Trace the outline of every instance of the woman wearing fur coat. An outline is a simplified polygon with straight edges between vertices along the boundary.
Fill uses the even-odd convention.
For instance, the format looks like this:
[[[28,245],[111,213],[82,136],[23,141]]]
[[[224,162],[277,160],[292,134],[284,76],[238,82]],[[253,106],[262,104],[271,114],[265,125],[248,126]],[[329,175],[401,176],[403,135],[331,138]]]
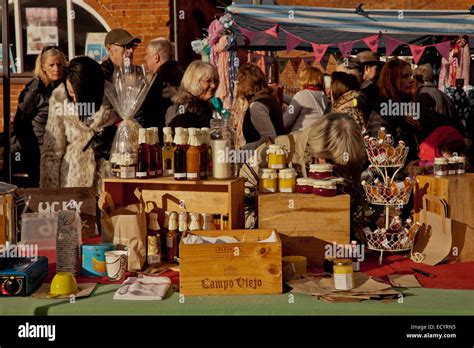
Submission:
[[[111,106],[103,104],[104,96],[104,78],[99,64],[88,57],[79,57],[71,60],[67,71],[67,80],[53,91],[50,101],[49,115],[41,151],[40,187],[99,187],[100,179],[110,175],[110,166],[106,158],[95,149],[94,143],[104,127],[112,124],[116,121],[116,117]]]

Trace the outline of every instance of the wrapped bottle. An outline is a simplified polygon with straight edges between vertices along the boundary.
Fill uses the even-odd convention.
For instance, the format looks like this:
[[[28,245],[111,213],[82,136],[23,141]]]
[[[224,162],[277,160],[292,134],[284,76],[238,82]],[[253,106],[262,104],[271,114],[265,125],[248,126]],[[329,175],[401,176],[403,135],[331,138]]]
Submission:
[[[386,134],[386,129],[385,127],[381,127],[378,132],[378,139],[383,141],[384,139],[385,141],[385,137],[387,133]]]
[[[171,127],[163,127],[164,139],[164,143],[162,151],[163,167],[163,176],[174,176],[174,149],[172,131]]]
[[[235,132],[229,120],[225,119],[211,119],[211,132],[210,134],[211,140],[213,167],[213,177],[216,179],[232,179],[236,177],[237,173],[237,168],[236,155],[232,156],[235,151],[236,137]],[[230,160],[234,157],[234,161]]]
[[[161,248],[160,227],[158,221],[158,213],[149,213],[149,221],[147,239],[147,260],[148,266],[152,267],[156,267],[161,264],[162,254]]]
[[[175,262],[176,257],[178,257],[178,238],[177,240],[178,232],[178,213],[173,211],[169,213],[169,220],[168,231],[166,240],[167,256],[167,262],[171,263]]]
[[[201,179],[206,179],[210,176],[209,169],[209,149],[210,135],[209,133],[210,129],[206,127],[202,127],[204,128],[201,128],[201,134],[200,163],[200,173]]]
[[[180,127],[175,127],[175,137],[174,142],[176,146],[174,150],[174,176],[175,180],[186,180],[187,176],[187,162],[186,158],[187,148],[185,141],[184,129]]]
[[[152,127],[151,130],[152,130],[151,149],[151,157],[152,159],[155,164],[155,177],[161,177],[163,174],[163,167],[162,152],[161,148],[159,144],[159,135],[158,128],[156,127]]]
[[[351,242],[351,251],[353,271],[355,272],[359,272],[360,270],[360,262],[358,258],[357,245],[357,241],[353,240]]]
[[[202,213],[202,218],[203,224],[202,229],[205,230],[214,230],[216,229],[213,223],[213,216],[210,214],[206,213]]]
[[[200,179],[201,168],[200,165],[201,145],[198,138],[197,133],[197,128],[189,128],[189,140],[188,144],[189,146],[186,155],[186,160],[187,180],[191,180],[195,181]]]
[[[136,177],[144,179],[144,178],[148,178],[148,171],[150,160],[150,149],[146,139],[147,137],[147,130],[143,128],[139,128],[139,145],[137,157],[137,162]]]
[[[179,212],[178,223],[178,232],[177,236],[178,246],[177,253],[179,258],[179,244],[183,236],[183,235],[187,230],[187,226],[188,226],[187,222],[188,218],[188,213],[186,212]]]
[[[155,178],[156,176],[156,169],[157,165],[153,146],[153,131],[151,128],[147,128],[146,131],[146,142],[148,146],[149,152],[149,159],[147,171],[148,173],[148,178]]]
[[[191,220],[188,227],[189,231],[194,231],[199,230],[201,229],[200,220],[199,222],[200,214],[198,213],[190,213],[190,220]]]

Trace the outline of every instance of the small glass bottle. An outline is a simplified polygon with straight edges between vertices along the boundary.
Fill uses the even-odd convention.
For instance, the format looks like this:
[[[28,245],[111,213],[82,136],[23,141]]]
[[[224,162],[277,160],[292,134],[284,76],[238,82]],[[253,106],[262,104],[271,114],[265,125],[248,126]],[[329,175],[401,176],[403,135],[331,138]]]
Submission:
[[[226,213],[226,215],[224,215],[222,219],[223,223],[222,224],[222,228],[220,229],[225,230],[229,229],[229,217]]]
[[[210,137],[209,133],[210,129],[206,127],[202,127],[204,128],[201,128],[201,137],[200,142],[201,140],[200,157],[200,173],[201,179],[207,179],[209,176],[209,147]]]
[[[147,262],[149,267],[157,267],[161,264],[162,256],[161,246],[160,227],[158,221],[158,213],[149,213],[149,221],[147,239]]]
[[[352,261],[351,259],[334,259],[333,264],[333,271],[335,290],[351,290],[354,286],[354,281]]]
[[[212,163],[213,177],[216,179],[234,179],[237,175],[237,161],[231,161],[231,158],[236,158],[235,154],[232,156],[236,148],[236,134],[229,119],[211,119],[211,130],[210,134],[212,151]]]
[[[178,235],[177,233],[178,248],[177,253],[179,258],[179,244],[183,236],[188,229],[187,226],[188,226],[187,222],[188,218],[188,213],[186,212],[179,212],[178,223]]]
[[[177,212],[169,212],[169,220],[168,231],[166,240],[167,256],[167,263],[173,263],[176,261],[176,257],[178,257],[178,238],[177,240],[178,232],[178,216]]]
[[[172,131],[172,127],[164,127],[163,129],[164,139],[164,143],[162,151],[163,167],[163,176],[174,176],[174,149]]]
[[[148,171],[150,160],[150,149],[148,144],[146,140],[147,130],[144,128],[139,128],[139,144],[137,156],[137,162],[136,177],[139,178],[144,179],[148,178]]]
[[[381,127],[378,132],[378,140],[383,140],[381,141],[385,140],[385,138],[387,134],[386,132],[386,128],[385,127]]]
[[[435,158],[434,165],[434,175],[437,176],[444,176],[448,175],[448,161],[446,158],[442,157],[437,157],[439,158]]]
[[[201,145],[198,138],[197,133],[197,128],[189,128],[189,140],[188,144],[189,146],[186,155],[187,180],[195,181],[200,180],[200,175],[201,169],[200,165]]]
[[[221,230],[221,214],[214,214],[213,217],[213,223],[215,227],[216,230]]]
[[[198,213],[190,213],[190,220],[191,220],[188,227],[188,230],[191,231],[201,230],[200,219],[200,214]]]
[[[296,190],[296,171],[293,169],[284,169],[279,171],[279,192],[286,193],[294,193]]]
[[[155,178],[156,176],[156,168],[157,166],[155,152],[154,154],[155,148],[154,150],[153,143],[154,137],[152,128],[147,128],[146,131],[146,143],[147,143],[150,154],[148,165],[148,170],[147,168],[148,173],[147,177],[150,178]]]
[[[210,214],[206,213],[202,213],[202,218],[203,224],[202,229],[205,230],[214,230],[216,229],[213,223],[213,216]]]
[[[154,159],[155,164],[156,162],[156,176],[154,177],[159,177],[163,176],[163,168],[162,151],[159,140],[159,132],[157,127],[152,127],[152,135],[153,133],[152,142],[152,155],[151,155]]]
[[[186,160],[187,146],[185,140],[184,129],[180,127],[175,127],[175,137],[174,142],[176,146],[174,150],[174,180],[186,180],[187,176],[187,158]]]
[[[357,241],[353,240],[351,242],[351,255],[353,270],[355,272],[359,272],[360,270],[360,264],[358,252],[358,248]]]
[[[448,175],[456,175],[457,171],[457,158],[453,157],[449,157],[448,160]]]

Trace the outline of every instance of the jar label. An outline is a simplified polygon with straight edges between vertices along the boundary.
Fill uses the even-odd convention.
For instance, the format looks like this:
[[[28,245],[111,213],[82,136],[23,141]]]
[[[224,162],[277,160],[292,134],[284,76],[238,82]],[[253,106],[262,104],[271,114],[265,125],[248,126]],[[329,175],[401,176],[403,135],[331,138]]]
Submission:
[[[435,175],[440,176],[448,175],[447,174],[447,172],[445,171],[435,171]]]
[[[279,164],[273,163],[275,164],[271,164],[270,167],[269,165],[270,169],[283,169],[285,168],[285,164]]]
[[[135,168],[133,167],[120,167],[120,178],[127,179],[131,178],[135,178]]]
[[[187,176],[187,174],[185,173],[174,173],[174,177],[177,178],[186,178]]]
[[[148,173],[148,175],[152,177],[156,176],[156,171],[155,170],[151,171],[153,170],[149,170]]]
[[[149,173],[145,172],[136,172],[136,177],[139,178],[143,177],[147,177],[147,174]]]
[[[349,290],[353,288],[353,275],[352,273],[342,274],[336,274],[335,272],[334,276],[334,280],[335,288],[338,290]]]
[[[174,242],[173,237],[167,237],[166,242],[167,249],[168,248],[173,248]]]
[[[281,186],[280,191],[280,192],[285,193],[290,193],[294,192],[292,188],[282,188]]]
[[[276,188],[272,187],[264,187],[263,190],[263,192],[269,192],[274,193],[276,192]]]
[[[161,255],[148,255],[147,260],[148,264],[160,264],[161,262]]]
[[[173,169],[166,169],[165,172],[166,175],[173,175],[174,173]]]
[[[187,178],[190,179],[198,179],[198,173],[187,173]]]
[[[163,173],[161,169],[159,170],[157,170],[156,173],[157,176],[161,176]]]

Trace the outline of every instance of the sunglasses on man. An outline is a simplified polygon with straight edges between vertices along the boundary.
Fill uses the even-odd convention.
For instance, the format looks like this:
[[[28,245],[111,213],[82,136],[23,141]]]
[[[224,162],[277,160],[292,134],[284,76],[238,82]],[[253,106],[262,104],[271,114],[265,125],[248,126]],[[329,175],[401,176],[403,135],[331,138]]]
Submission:
[[[139,45],[135,43],[131,43],[124,45],[114,43],[113,45],[119,46],[124,48],[127,49],[136,49],[138,46]]]

